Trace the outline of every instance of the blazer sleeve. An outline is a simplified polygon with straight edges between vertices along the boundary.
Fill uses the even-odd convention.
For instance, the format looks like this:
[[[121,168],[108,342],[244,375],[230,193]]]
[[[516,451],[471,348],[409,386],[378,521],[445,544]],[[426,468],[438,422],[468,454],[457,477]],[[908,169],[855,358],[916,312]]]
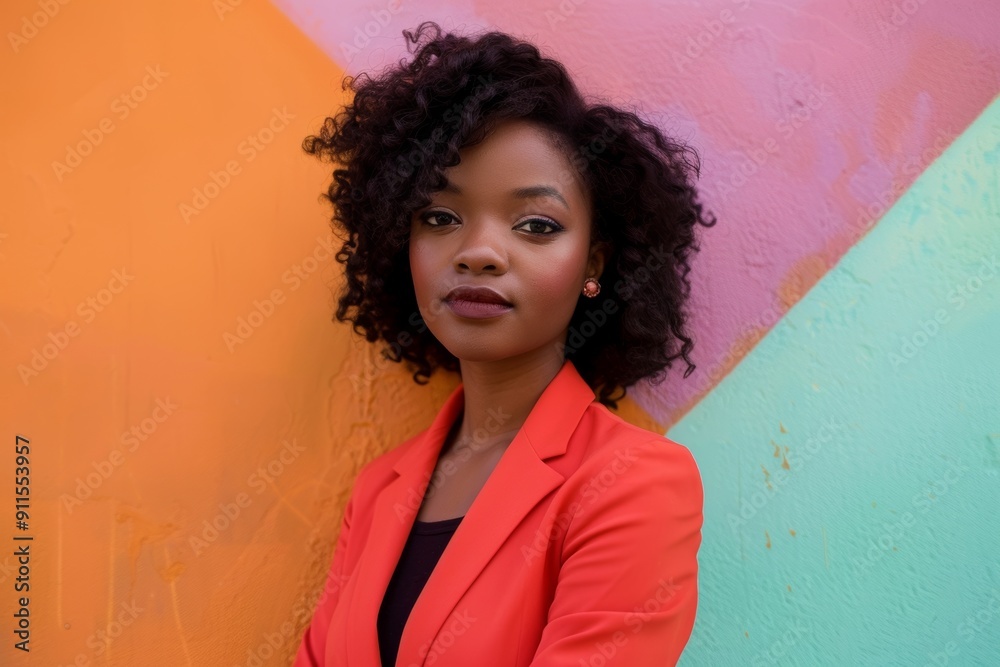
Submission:
[[[344,568],[351,525],[353,515],[355,495],[353,491],[346,507],[335,549],[333,560],[310,623],[305,632],[293,663],[293,667],[323,667],[328,632],[333,614],[337,606],[342,588],[348,577],[344,574]]]
[[[703,521],[703,489],[699,471],[690,450],[663,437],[654,441],[618,448],[613,459],[603,457],[584,474],[577,506],[570,509],[571,518],[566,529],[561,566],[547,620],[530,667],[563,667],[567,665],[613,664],[634,667],[663,667],[677,662],[692,632],[697,608],[697,559]]]

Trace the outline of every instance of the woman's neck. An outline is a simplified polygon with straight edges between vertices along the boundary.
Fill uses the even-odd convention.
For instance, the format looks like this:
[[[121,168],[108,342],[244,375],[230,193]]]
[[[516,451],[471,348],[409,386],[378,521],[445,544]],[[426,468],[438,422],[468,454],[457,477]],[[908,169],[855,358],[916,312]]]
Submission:
[[[464,401],[462,410],[456,419],[457,427],[455,441],[475,444],[487,447],[485,443],[510,442],[524,423],[546,387],[561,369],[564,362],[564,358],[551,355],[544,359],[506,360],[499,362],[461,362]]]

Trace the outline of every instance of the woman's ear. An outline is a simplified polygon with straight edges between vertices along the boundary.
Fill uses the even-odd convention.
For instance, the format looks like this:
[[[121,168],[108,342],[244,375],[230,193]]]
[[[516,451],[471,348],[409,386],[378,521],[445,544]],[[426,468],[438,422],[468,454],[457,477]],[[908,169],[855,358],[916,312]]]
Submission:
[[[604,241],[592,243],[587,268],[587,277],[592,276],[599,278],[602,274],[606,263],[610,258],[613,250],[611,244]]]

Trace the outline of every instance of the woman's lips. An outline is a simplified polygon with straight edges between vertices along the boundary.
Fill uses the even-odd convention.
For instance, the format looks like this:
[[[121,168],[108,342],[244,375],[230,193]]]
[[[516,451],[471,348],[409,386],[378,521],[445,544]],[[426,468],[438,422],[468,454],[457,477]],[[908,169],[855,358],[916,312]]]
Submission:
[[[444,302],[455,314],[464,317],[474,319],[482,319],[493,318],[512,310],[513,306],[504,304],[490,303],[457,299],[452,299]]]

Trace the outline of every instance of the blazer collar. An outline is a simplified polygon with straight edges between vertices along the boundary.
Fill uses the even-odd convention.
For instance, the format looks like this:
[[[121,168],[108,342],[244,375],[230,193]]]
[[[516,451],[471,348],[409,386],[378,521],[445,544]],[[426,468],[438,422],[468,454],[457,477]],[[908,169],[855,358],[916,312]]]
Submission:
[[[403,631],[398,654],[401,663],[423,665],[420,648],[433,639],[456,608],[458,601],[529,511],[549,493],[563,483],[564,477],[544,463],[546,459],[565,454],[569,440],[585,411],[597,397],[568,358],[556,375],[548,384],[459,525],[413,607]],[[399,476],[386,485],[375,498],[373,525],[364,555],[359,563],[353,608],[348,624],[350,665],[379,665],[377,618],[384,594],[409,535],[447,435],[464,405],[464,384],[457,385],[427,429],[418,435],[410,448],[392,467]]]

